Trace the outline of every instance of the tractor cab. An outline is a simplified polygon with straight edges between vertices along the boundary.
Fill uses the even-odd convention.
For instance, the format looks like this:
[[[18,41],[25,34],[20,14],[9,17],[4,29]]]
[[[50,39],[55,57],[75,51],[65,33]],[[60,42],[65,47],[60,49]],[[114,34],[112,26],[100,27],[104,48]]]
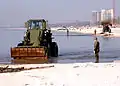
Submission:
[[[44,45],[45,47],[45,41],[47,41],[47,34],[50,34],[47,32],[51,32],[47,29],[46,25],[46,21],[43,19],[38,20],[32,19],[28,20],[25,24],[26,29],[27,27],[27,31],[26,31],[22,45],[29,46],[40,46]],[[20,45],[21,47],[21,44],[18,44],[18,47]],[[48,38],[53,38],[51,36]]]
[[[32,20],[28,20],[26,23],[26,28],[29,29],[46,29],[46,21],[43,19],[39,20],[31,19]]]

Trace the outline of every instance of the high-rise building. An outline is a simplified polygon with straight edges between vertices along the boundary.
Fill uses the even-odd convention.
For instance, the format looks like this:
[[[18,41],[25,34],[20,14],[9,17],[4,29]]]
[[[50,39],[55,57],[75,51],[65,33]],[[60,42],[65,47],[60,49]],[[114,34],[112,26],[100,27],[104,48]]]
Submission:
[[[110,20],[112,22],[113,22],[114,14],[114,13],[113,9],[106,10],[104,9],[99,12],[95,11],[92,12],[92,24],[96,25],[101,24],[99,23],[103,21]]]
[[[101,12],[93,11],[92,14],[92,24],[96,25],[100,23],[101,19]]]
[[[101,10],[101,21],[109,20],[112,21],[114,16],[113,9],[108,9],[110,10]]]
[[[92,24],[96,24],[97,22],[97,11],[92,11]]]
[[[101,12],[97,12],[97,21],[98,23],[101,22]]]

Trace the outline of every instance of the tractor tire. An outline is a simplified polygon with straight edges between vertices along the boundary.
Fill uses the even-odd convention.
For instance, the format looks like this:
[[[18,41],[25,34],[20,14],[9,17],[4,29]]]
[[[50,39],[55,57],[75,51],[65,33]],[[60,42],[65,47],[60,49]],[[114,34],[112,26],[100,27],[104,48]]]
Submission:
[[[48,48],[48,53],[47,51],[48,55],[49,59],[51,56],[51,46],[49,44],[47,50]]]
[[[58,57],[58,46],[56,42],[52,42],[51,47],[51,56],[54,57]]]

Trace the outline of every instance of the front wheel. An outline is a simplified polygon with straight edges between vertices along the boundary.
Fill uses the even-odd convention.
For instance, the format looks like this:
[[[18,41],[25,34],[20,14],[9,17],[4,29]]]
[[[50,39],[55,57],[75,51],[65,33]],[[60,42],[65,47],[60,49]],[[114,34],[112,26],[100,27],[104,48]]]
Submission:
[[[56,42],[52,42],[51,47],[51,56],[54,57],[58,57],[58,46]]]

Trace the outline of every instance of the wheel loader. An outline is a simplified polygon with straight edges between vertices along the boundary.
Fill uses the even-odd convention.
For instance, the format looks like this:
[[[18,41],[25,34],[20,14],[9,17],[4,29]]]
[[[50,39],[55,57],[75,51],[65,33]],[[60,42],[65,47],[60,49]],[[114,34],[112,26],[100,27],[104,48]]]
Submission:
[[[46,20],[42,19],[31,19],[26,22],[25,23],[25,27],[27,28],[25,36],[24,35],[23,40],[21,43],[17,43],[19,44],[15,47],[12,47],[11,50],[11,58],[16,59],[37,59],[35,58],[47,59],[51,57],[58,57],[58,47],[57,43],[52,41],[53,37],[52,36],[51,29],[46,26],[48,25]]]

